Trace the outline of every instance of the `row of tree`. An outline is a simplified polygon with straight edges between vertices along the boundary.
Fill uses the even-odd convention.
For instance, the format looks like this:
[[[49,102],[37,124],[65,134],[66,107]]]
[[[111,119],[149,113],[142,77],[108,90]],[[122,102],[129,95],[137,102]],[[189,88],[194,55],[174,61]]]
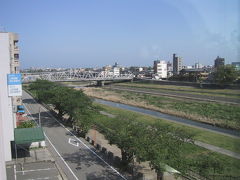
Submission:
[[[169,80],[180,81],[199,82],[205,81],[215,83],[219,85],[226,85],[234,83],[239,83],[240,79],[240,71],[235,68],[234,66],[230,65],[223,65],[216,68],[215,68],[213,72],[209,73],[208,78],[206,79],[202,77],[201,78],[201,73],[199,72],[184,73],[184,69],[179,73],[181,74],[175,75],[170,77]]]
[[[91,99],[87,96],[80,90],[78,91],[67,87],[61,86],[59,84],[52,82],[44,80],[38,80],[29,85],[29,90],[33,92],[38,100],[47,104],[51,104],[56,111],[57,111],[58,115],[59,118],[63,118],[64,115],[67,115],[68,118],[67,121],[69,124],[73,124],[82,128],[81,129],[82,134],[86,134],[89,129],[93,123],[93,119],[92,117],[97,113],[96,106],[94,106]]]
[[[68,116],[68,122],[81,128],[82,135],[85,135],[91,127],[95,127],[104,134],[111,144],[116,144],[121,151],[122,159],[122,167],[126,167],[135,159],[140,162],[143,161],[149,161],[152,168],[155,169],[160,180],[167,164],[183,173],[192,165],[196,168],[201,167],[201,172],[204,167],[199,165],[200,159],[197,163],[187,160],[184,156],[184,150],[186,142],[191,144],[192,140],[192,135],[182,130],[168,126],[164,126],[158,122],[152,123],[146,123],[137,120],[134,116],[126,115],[117,116],[116,118],[94,118],[98,113],[99,109],[93,104],[91,99],[80,90],[76,90],[61,86],[55,83],[41,80],[38,80],[29,86],[29,89],[35,94],[39,101],[52,105],[58,113],[58,115],[61,119],[66,113]],[[206,162],[201,163],[206,165]]]

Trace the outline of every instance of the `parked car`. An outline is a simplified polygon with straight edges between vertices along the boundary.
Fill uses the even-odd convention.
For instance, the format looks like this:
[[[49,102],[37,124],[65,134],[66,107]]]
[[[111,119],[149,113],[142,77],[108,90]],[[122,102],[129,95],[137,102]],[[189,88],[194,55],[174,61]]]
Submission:
[[[22,105],[18,105],[17,108],[17,113],[22,114],[26,113],[25,112],[24,106]]]

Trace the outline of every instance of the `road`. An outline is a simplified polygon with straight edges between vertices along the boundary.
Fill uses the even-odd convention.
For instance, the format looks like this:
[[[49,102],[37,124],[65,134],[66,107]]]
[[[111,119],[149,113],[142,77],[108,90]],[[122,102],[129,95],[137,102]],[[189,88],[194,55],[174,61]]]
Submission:
[[[39,109],[40,107],[41,126],[43,127],[45,135],[47,142],[47,146],[49,150],[53,155],[53,157],[64,173],[69,180],[118,180],[127,179],[121,175],[118,171],[111,166],[98,155],[91,146],[89,146],[85,140],[81,138],[77,138],[71,130],[67,128],[51,115],[48,110],[41,105],[36,102],[30,95],[23,91],[23,103],[29,115],[38,122],[39,116]]]
[[[196,94],[187,93],[185,92],[173,91],[161,89],[156,90],[144,88],[125,87],[114,85],[112,86],[107,86],[104,88],[109,88],[109,89],[126,91],[140,93],[156,95],[173,97],[177,98],[190,99],[199,101],[216,102],[220,103],[231,104],[240,105],[240,99],[236,98],[224,97],[219,96],[215,96]]]

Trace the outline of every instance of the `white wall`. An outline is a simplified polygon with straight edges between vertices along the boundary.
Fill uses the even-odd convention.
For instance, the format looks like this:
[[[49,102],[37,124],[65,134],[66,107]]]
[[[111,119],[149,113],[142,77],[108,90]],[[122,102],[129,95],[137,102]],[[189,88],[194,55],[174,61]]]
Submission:
[[[3,132],[3,122],[1,118],[2,111],[1,110],[1,102],[0,104],[0,175],[3,180],[6,180],[6,171],[5,162],[4,147],[4,140],[3,136],[1,132]],[[0,102],[1,100],[1,95],[0,97]]]
[[[156,64],[157,68],[156,66],[157,70],[156,75],[157,73],[160,78],[167,78],[167,63],[164,61],[160,61],[160,62]]]
[[[0,119],[2,126],[0,126],[0,134],[3,138],[4,150],[5,161],[9,161],[12,160],[11,153],[11,146],[10,141],[14,140],[13,124],[12,105],[11,97],[8,97],[7,80],[7,74],[10,73],[10,62],[9,41],[9,34],[7,33],[0,33],[0,84],[0,107],[1,107],[0,111],[1,111],[0,115]]]

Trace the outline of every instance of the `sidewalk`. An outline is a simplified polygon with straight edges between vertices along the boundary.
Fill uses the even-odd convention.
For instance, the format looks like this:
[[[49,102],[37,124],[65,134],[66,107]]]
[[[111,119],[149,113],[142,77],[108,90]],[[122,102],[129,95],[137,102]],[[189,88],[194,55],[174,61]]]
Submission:
[[[198,141],[194,141],[194,144],[201,147],[205,148],[209,150],[223,154],[237,159],[240,159],[240,154],[238,153],[233,152],[229,150],[224,149],[210,144],[205,143]]]

